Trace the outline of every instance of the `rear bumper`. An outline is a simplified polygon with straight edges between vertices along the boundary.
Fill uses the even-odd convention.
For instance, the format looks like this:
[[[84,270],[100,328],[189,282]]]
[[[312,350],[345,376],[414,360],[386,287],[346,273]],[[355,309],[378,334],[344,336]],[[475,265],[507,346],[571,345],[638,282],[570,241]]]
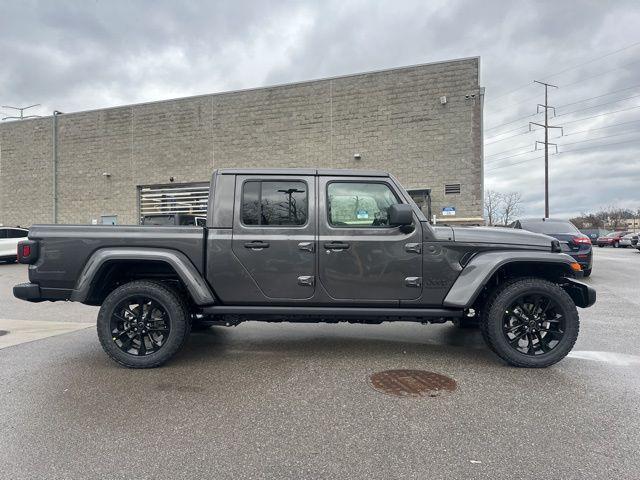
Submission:
[[[42,301],[41,293],[39,285],[31,283],[24,283],[13,286],[13,293],[16,298],[32,302],[38,302]]]
[[[576,305],[577,306],[583,308],[587,308],[593,305],[596,301],[596,290],[588,285],[573,279],[565,278],[565,284],[561,286],[571,297]]]

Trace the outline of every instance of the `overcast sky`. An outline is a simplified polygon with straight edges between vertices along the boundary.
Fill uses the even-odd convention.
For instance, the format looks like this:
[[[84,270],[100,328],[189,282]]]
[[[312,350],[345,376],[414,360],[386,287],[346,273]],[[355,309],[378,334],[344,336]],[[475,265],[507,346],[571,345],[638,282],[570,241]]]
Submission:
[[[558,106],[553,124],[564,125],[564,137],[555,140],[561,153],[550,157],[552,216],[569,216],[601,207],[621,206],[640,210],[640,1],[424,1],[253,1],[60,1],[0,0],[0,105],[43,104],[33,113],[48,114],[55,109],[67,112],[303,80],[477,55],[481,56],[482,84],[485,88],[485,188],[523,193],[526,215],[543,215],[543,152],[532,152],[534,141],[544,139],[541,131],[526,134],[528,121],[541,121],[542,115],[528,117],[543,100],[543,88],[532,83],[534,79],[554,83],[561,88],[550,90],[550,104]]]

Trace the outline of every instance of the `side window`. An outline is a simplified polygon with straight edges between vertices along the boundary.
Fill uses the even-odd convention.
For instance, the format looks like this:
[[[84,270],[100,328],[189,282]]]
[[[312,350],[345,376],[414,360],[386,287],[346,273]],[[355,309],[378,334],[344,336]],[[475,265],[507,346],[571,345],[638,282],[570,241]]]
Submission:
[[[25,238],[28,236],[28,232],[21,229],[10,229],[6,232],[8,233],[8,238]]]
[[[383,183],[347,182],[332,182],[327,185],[328,215],[330,225],[338,227],[385,227],[389,225],[388,212],[388,207],[393,204],[400,203],[398,199],[388,185]]]
[[[0,239],[4,239],[7,238],[7,229],[0,229]]]
[[[300,181],[248,181],[243,184],[241,211],[242,223],[249,226],[294,226],[303,225],[307,222],[308,210],[308,192],[307,185]]]

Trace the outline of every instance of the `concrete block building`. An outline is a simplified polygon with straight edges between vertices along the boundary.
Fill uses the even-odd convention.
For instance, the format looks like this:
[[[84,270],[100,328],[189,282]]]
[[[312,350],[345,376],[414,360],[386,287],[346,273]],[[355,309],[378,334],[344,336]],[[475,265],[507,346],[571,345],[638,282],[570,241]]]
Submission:
[[[101,223],[138,224],[142,215],[163,212],[203,213],[206,208],[207,184],[213,169],[228,167],[299,167],[376,169],[390,171],[412,192],[413,197],[441,223],[482,223],[483,176],[482,149],[483,89],[479,86],[480,59],[476,57],[289,84],[64,114],[0,124],[0,225],[28,226],[37,223]]]

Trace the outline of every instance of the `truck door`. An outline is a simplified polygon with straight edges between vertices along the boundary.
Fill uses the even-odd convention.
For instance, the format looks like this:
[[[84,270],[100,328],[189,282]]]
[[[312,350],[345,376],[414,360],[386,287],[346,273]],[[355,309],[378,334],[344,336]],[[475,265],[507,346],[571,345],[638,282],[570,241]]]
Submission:
[[[236,189],[232,241],[232,250],[264,295],[270,299],[305,299],[313,296],[315,289],[316,261],[315,176],[279,176],[267,175],[258,177],[238,175],[236,179]]]
[[[320,177],[318,185],[319,193],[319,238],[318,249],[319,279],[329,295],[335,299],[384,301],[390,304],[397,304],[399,300],[418,299],[422,290],[422,231],[414,213],[414,226],[412,230],[389,226],[387,208],[393,203],[407,203],[390,179],[383,177],[376,179],[369,178]]]

